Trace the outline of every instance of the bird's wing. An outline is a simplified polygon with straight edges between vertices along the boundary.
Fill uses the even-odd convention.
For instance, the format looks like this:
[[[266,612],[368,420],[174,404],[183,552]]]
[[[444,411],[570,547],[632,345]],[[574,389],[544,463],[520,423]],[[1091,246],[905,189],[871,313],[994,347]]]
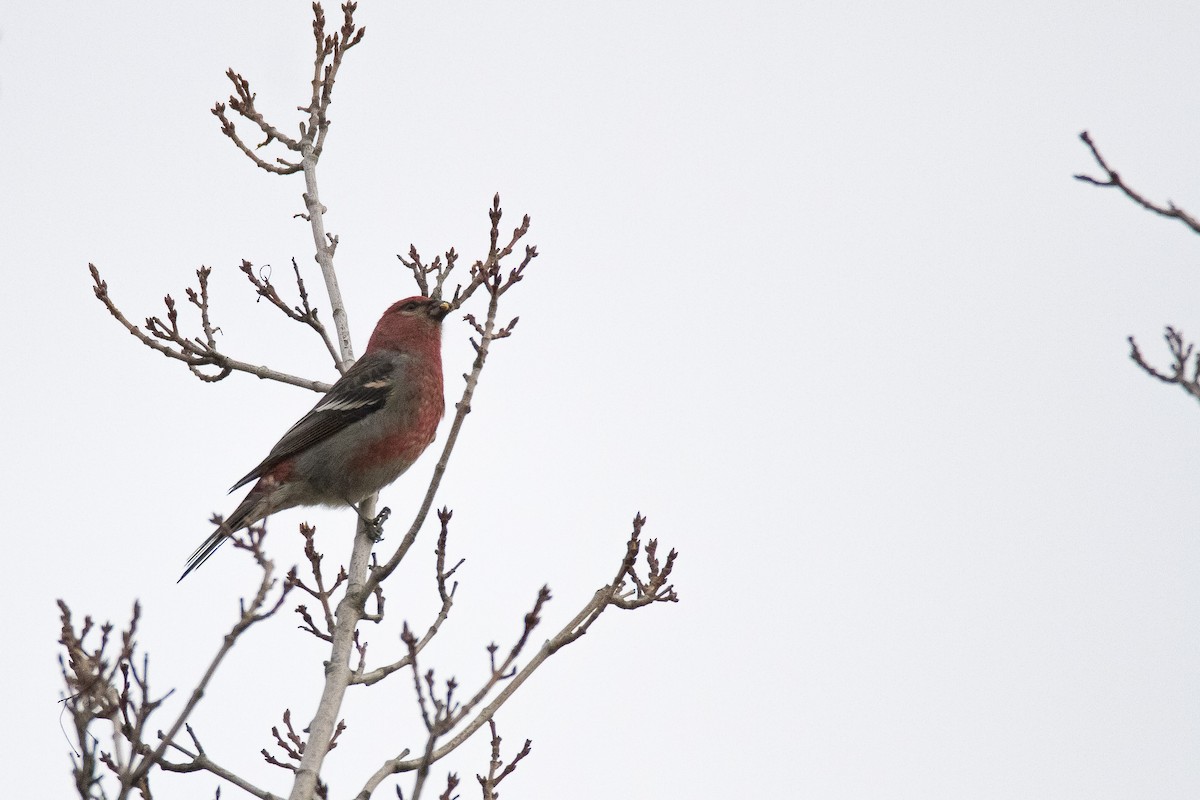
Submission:
[[[303,417],[289,429],[262,462],[233,486],[232,491],[260,477],[273,467],[290,457],[302,452],[384,407],[392,390],[401,377],[400,361],[388,356],[374,353],[365,355],[333,385],[327,394]]]

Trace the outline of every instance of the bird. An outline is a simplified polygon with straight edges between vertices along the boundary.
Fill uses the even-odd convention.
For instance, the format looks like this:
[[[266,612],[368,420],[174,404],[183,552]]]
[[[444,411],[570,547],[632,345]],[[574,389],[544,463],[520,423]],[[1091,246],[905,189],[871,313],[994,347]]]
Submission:
[[[246,497],[188,559],[179,582],[208,559],[232,534],[257,522],[273,513],[297,506],[353,506],[358,513],[358,503],[392,483],[414,463],[434,439],[445,409],[441,357],[441,322],[452,308],[448,302],[415,295],[392,304],[378,321],[363,354],[308,413],[290,427],[261,462],[231,487],[230,492],[256,481]]]

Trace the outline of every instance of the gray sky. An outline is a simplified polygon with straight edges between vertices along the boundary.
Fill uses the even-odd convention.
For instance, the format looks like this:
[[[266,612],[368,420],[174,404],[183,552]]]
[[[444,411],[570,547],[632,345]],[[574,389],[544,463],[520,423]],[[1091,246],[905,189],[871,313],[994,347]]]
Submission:
[[[455,508],[451,552],[467,559],[454,615],[426,663],[469,684],[485,671],[487,641],[509,642],[542,582],[554,588],[546,630],[560,627],[615,570],[635,510],[649,515],[647,534],[679,550],[679,604],[610,616],[544,667],[498,717],[507,752],[532,737],[534,753],[502,788],[507,797],[1194,798],[1200,790],[1199,533],[1194,515],[1200,409],[1180,391],[1145,378],[1128,359],[1127,334],[1161,362],[1163,324],[1200,336],[1195,296],[1200,239],[1070,175],[1094,169],[1076,134],[1087,128],[1123,175],[1152,197],[1200,211],[1195,3],[957,3],[364,3],[357,18],[369,29],[338,81],[321,187],[358,350],[387,304],[414,291],[394,256],[413,243],[429,256],[453,244],[470,260],[486,246],[486,206],[499,190],[510,223],[529,212],[541,256],[510,302],[522,325],[497,347],[439,500]],[[137,597],[157,689],[192,686],[255,578],[241,557],[224,550],[184,585],[174,584],[184,559],[236,500],[224,493],[315,400],[311,393],[238,375],[211,386],[134,342],[93,299],[86,264],[95,261],[130,318],[156,314],[208,264],[223,348],[240,357],[327,380],[332,373],[318,341],[254,300],[236,267],[244,257],[284,278],[291,258],[312,264],[299,178],[268,177],[235,152],[207,110],[229,94],[226,67],[248,76],[266,114],[293,127],[312,66],[305,3],[108,4],[12,4],[0,18],[6,355],[9,656],[0,668],[10,693],[1,741],[12,796],[67,797],[71,789],[58,705],[56,596],[82,614],[121,621]],[[212,756],[278,792],[291,783],[258,756],[285,706],[307,721],[316,698],[323,648],[282,615],[235,651],[193,721]],[[343,744],[327,762],[335,796],[350,796],[383,759],[417,743],[410,680],[351,695]],[[434,610],[429,530],[389,596],[391,620],[421,625]],[[297,558],[296,522],[313,520],[330,555],[349,550],[346,513],[293,511],[276,519],[271,541],[284,562]],[[444,762],[472,798],[487,754],[482,738]],[[444,340],[449,395],[470,363],[466,325],[450,323]],[[383,497],[404,520],[433,464],[429,455]],[[163,777],[161,796],[211,799],[215,779]],[[379,658],[400,648],[391,627],[371,636]]]

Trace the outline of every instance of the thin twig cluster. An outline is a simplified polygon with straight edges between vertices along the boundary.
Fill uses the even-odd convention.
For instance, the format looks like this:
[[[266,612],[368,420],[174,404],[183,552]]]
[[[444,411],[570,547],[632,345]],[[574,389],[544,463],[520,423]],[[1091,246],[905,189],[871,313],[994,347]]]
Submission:
[[[589,601],[569,622],[550,638],[519,668],[518,662],[551,597],[549,586],[540,590],[531,611],[525,615],[521,632],[502,660],[497,663],[496,656],[500,648],[493,642],[488,647],[490,669],[488,677],[468,701],[456,701],[455,695],[459,687],[453,678],[445,680],[440,696],[433,669],[421,671],[417,664],[416,647],[419,643],[405,623],[402,639],[409,651],[407,666],[411,666],[418,706],[428,734],[421,756],[409,758],[410,749],[406,748],[396,757],[385,762],[368,780],[355,800],[367,800],[387,775],[416,771],[417,777],[412,800],[418,799],[430,765],[451,753],[485,723],[491,721],[499,709],[550,656],[582,637],[609,606],[630,610],[661,602],[678,602],[678,595],[669,580],[678,554],[672,549],[663,563],[657,559],[657,540],[646,542],[644,573],[638,570],[638,557],[642,550],[640,537],[647,518],[637,514],[624,556],[613,580],[597,590]],[[448,736],[449,740],[439,746],[438,742]],[[503,688],[492,695],[493,690],[503,684]]]
[[[1193,397],[1200,401],[1200,353],[1195,353],[1195,345],[1185,341],[1182,331],[1177,330],[1171,326],[1167,326],[1163,335],[1172,358],[1168,373],[1162,371],[1150,364],[1144,357],[1132,336],[1128,337],[1131,350],[1131,357],[1146,373],[1165,383],[1176,384]]]
[[[497,788],[502,781],[516,769],[520,761],[530,754],[532,746],[531,740],[526,739],[523,747],[506,765],[501,758],[500,750],[502,739],[498,733],[496,724],[494,720],[488,720],[491,736],[491,757],[487,776],[480,775],[476,776],[481,785],[483,800],[498,800],[499,796]]]
[[[358,28],[353,19],[358,3],[351,2],[342,4],[343,24],[339,31],[328,35],[325,30],[326,19],[321,3],[313,3],[314,19],[312,24],[316,49],[309,104],[297,109],[307,114],[307,120],[298,123],[298,136],[289,136],[265,119],[255,106],[256,94],[251,91],[249,80],[231,68],[226,73],[234,88],[234,94],[229,97],[228,108],[256,126],[266,138],[254,147],[249,146],[238,132],[235,123],[226,115],[226,103],[217,102],[211,112],[220,120],[222,133],[229,137],[243,154],[262,169],[275,174],[285,175],[301,171],[306,148],[311,148],[313,155],[319,158],[322,153],[330,124],[328,113],[336,78],[346,52],[362,41],[366,31],[365,27]],[[276,141],[297,155],[290,161],[278,156],[272,164],[259,156],[257,151]]]
[[[154,765],[169,771],[186,772],[204,769],[226,777],[226,771],[208,761],[198,762],[201,751],[193,733],[197,751],[190,764],[175,764],[164,758],[168,747],[180,748],[173,741],[202,697],[214,673],[239,638],[253,626],[277,613],[289,593],[286,584],[272,601],[271,596],[277,582],[273,577],[274,567],[262,548],[266,529],[259,525],[233,539],[235,546],[250,553],[263,572],[257,593],[248,601],[239,600],[239,616],[185,704],[166,732],[156,731],[157,743],[148,742],[149,720],[172,692],[153,699],[150,688],[148,654],[137,655],[136,633],[142,609],[135,603],[129,626],[121,633],[114,652],[111,623],[99,626],[99,641],[94,643],[97,627],[89,616],[77,630],[66,602],[59,600],[62,625],[60,639],[67,656],[59,660],[66,689],[64,703],[72,718],[74,730],[73,774],[81,800],[107,800],[110,796],[122,800],[135,790],[144,798],[150,798],[149,773]],[[114,794],[107,791],[99,765],[103,765],[118,783]],[[107,721],[112,729],[106,734],[93,729]],[[102,748],[100,735],[106,735],[107,747]]]
[[[458,587],[458,582],[448,585],[449,580],[466,560],[461,558],[452,568],[446,569],[446,549],[452,512],[446,507],[437,512],[441,527],[435,553],[435,574],[438,593],[442,604],[434,619],[405,655],[394,661],[367,671],[365,663],[366,644],[362,645],[359,650],[360,658],[351,680],[352,684],[372,685],[412,664],[411,652],[418,654],[432,641],[448,618],[454,603],[454,597]],[[378,614],[374,619],[364,614],[364,619],[375,622],[381,622],[383,604],[381,584],[376,584]],[[378,568],[377,562],[371,569]]]
[[[114,626],[107,622],[97,627],[89,615],[76,631],[69,607],[61,599],[58,603],[62,623],[60,640],[67,657],[59,656],[59,663],[67,693],[63,703],[71,718],[76,749],[72,753],[72,771],[80,798],[108,798],[101,777],[101,765],[119,777],[129,772],[131,759],[146,749],[142,737],[147,720],[165,698],[152,699],[149,692],[148,661],[144,656],[140,667],[135,663],[136,635],[141,613],[140,604],[135,602],[128,627],[119,633],[119,644],[113,637]],[[112,725],[110,749],[104,750],[92,726],[104,720]]]
[[[1166,326],[1164,336],[1172,361],[1166,372],[1155,367],[1144,357],[1133,336],[1128,337],[1130,348],[1130,358],[1147,374],[1165,383],[1176,384],[1195,399],[1200,400],[1200,353],[1193,357],[1194,344],[1186,342],[1181,331],[1174,327]],[[1163,217],[1179,220],[1195,233],[1200,233],[1200,220],[1169,201],[1164,204],[1155,203],[1128,185],[1117,171],[1113,169],[1100,153],[1088,132],[1084,131],[1079,135],[1098,165],[1106,175],[1102,180],[1081,173],[1074,176],[1077,180],[1100,187],[1115,188],[1143,208]]]
[[[345,312],[332,270],[338,237],[326,233],[321,218],[326,210],[317,197],[315,167],[323,151],[330,123],[328,114],[336,78],[346,52],[362,41],[366,31],[353,22],[357,3],[343,3],[343,24],[337,32],[327,34],[325,14],[320,3],[313,3],[315,54],[309,102],[297,109],[308,116],[298,124],[298,132],[294,137],[284,133],[257,110],[248,79],[232,69],[226,71],[234,90],[227,103],[217,102],[211,111],[221,123],[221,131],[257,166],[273,174],[285,175],[304,171],[308,185],[304,196],[307,212],[295,215],[311,223],[318,250],[317,255],[329,292],[338,342],[335,346],[310,303],[299,268],[293,261],[301,305],[292,306],[282,300],[268,278],[257,277],[250,262],[243,261],[241,269],[258,294],[290,318],[311,328],[320,336],[338,371],[345,372],[352,360]],[[238,371],[322,392],[329,390],[330,384],[303,378],[235,359],[219,351],[215,338],[217,328],[211,325],[208,298],[208,278],[212,268],[206,266],[198,269],[199,291],[187,288],[188,299],[198,308],[201,319],[201,336],[186,335],[179,328],[174,298],[166,295],[167,321],[155,316],[146,319],[145,331],[129,321],[112,300],[96,266],[90,263],[95,295],[122,326],[146,345],[168,357],[184,362],[192,373],[208,383],[221,380]],[[227,108],[259,128],[265,139],[254,147],[248,145],[227,113]],[[257,152],[276,141],[295,154],[291,160],[279,157],[271,164]],[[215,372],[203,371],[201,367],[215,367]]]
[[[265,299],[292,320],[312,328],[322,340],[334,363],[340,371],[345,372],[345,366],[336,346],[329,336],[325,326],[318,320],[318,309],[310,304],[309,298],[297,260],[292,257],[291,262],[299,294],[300,306],[292,306],[282,299],[276,288],[271,282],[268,269],[256,275],[253,265],[249,261],[243,260],[240,269],[254,287],[259,297]]]
[[[522,279],[526,268],[538,254],[536,246],[526,245],[522,262],[505,276],[500,266],[528,232],[531,224],[529,215],[524,216],[520,225],[514,229],[507,244],[499,247],[500,227],[503,213],[498,192],[488,213],[490,222],[488,255],[472,264],[467,285],[458,284],[450,301],[452,308],[460,308],[480,286],[486,286],[489,293],[497,298]],[[429,264],[424,263],[414,245],[410,244],[408,258],[397,253],[397,257],[406,268],[410,270],[422,294],[435,299],[442,299],[445,283],[455,266],[459,256],[452,246],[445,254],[445,263],[439,255]],[[472,314],[466,317],[483,335]],[[516,323],[515,319],[505,328],[510,331]]]
[[[330,384],[281,372],[262,365],[251,364],[226,355],[217,347],[216,334],[222,330],[212,324],[209,303],[208,280],[212,270],[205,265],[197,270],[198,288],[186,287],[185,292],[189,302],[196,307],[200,318],[200,335],[188,335],[180,329],[176,302],[170,294],[165,295],[166,319],[156,316],[147,317],[143,329],[130,321],[113,301],[97,267],[89,263],[89,269],[93,279],[93,292],[117,322],[145,345],[169,358],[183,362],[196,377],[205,382],[218,382],[236,371],[320,392],[328,391]],[[261,295],[266,288],[273,305],[283,308],[289,317],[307,316],[298,310],[292,311],[283,304],[273,286],[255,276],[248,262],[243,261],[243,271]],[[327,342],[328,338],[312,310],[311,322],[305,319],[300,320],[314,329]],[[297,278],[305,308],[308,301],[297,269]],[[206,372],[202,367],[214,367],[216,372]]]
[[[288,576],[289,586],[300,589],[320,603],[322,618],[320,625],[313,619],[304,603],[295,607],[295,613],[302,619],[301,629],[326,642],[332,642],[332,632],[335,625],[334,611],[330,601],[338,589],[349,579],[344,568],[340,568],[332,583],[329,586],[320,566],[325,556],[316,550],[314,538],[316,529],[307,523],[301,523],[300,532],[305,541],[304,551],[313,579],[311,586],[306,583],[294,572]]]

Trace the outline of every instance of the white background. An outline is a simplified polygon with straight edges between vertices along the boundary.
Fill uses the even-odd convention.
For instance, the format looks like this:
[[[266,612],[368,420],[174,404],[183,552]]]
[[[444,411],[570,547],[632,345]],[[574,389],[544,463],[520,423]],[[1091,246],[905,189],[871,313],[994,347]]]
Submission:
[[[1181,391],[1146,378],[1127,358],[1130,333],[1160,362],[1165,323],[1199,335],[1197,237],[1071,175],[1094,169],[1077,133],[1088,128],[1112,162],[1147,195],[1200,211],[1196,3],[689,3],[366,3],[357,16],[369,31],[338,80],[320,186],[359,352],[381,310],[414,288],[394,257],[413,243],[428,257],[453,244],[471,261],[484,251],[489,199],[500,190],[508,226],[530,212],[541,256],[509,301],[518,335],[497,345],[439,500],[455,508],[451,553],[467,558],[454,614],[425,663],[472,686],[485,671],[487,641],[510,642],[542,582],[554,588],[545,631],[557,630],[615,569],[635,510],[650,516],[646,533],[679,550],[679,604],[608,616],[540,671],[499,715],[506,756],[532,737],[533,754],[501,788],[507,798],[1194,798],[1200,791],[1200,536],[1195,517],[1200,408]],[[92,295],[86,263],[95,261],[130,318],[156,314],[208,264],[222,348],[234,356],[327,380],[334,374],[317,339],[254,298],[236,266],[270,264],[281,287],[296,256],[321,296],[296,178],[256,171],[221,134],[208,108],[229,94],[226,67],[245,73],[269,117],[291,128],[307,95],[312,43],[305,3],[10,3],[0,21],[5,498],[3,755],[9,796],[69,797],[68,744],[60,727],[54,598],[118,623],[139,598],[155,688],[191,688],[255,580],[244,557],[226,549],[180,586],[180,565],[235,499],[224,494],[316,397],[243,375],[207,386],[122,332]],[[306,722],[316,701],[325,649],[282,613],[234,651],[193,720],[212,758],[281,794],[291,781],[257,756],[285,707]],[[383,759],[420,744],[408,674],[350,695],[342,744],[327,761],[333,797],[350,797]],[[431,526],[394,582],[387,631],[370,632],[373,658],[396,657],[399,620],[422,626],[433,609]],[[331,558],[348,550],[347,513],[295,511],[276,518],[271,542],[281,562],[297,558],[295,523],[312,519]],[[385,494],[396,539],[433,465],[430,454]],[[461,796],[474,798],[487,751],[482,737],[438,766],[462,775]],[[465,324],[451,322],[444,341],[450,395],[471,358]],[[211,798],[212,776],[165,776],[156,797]]]

